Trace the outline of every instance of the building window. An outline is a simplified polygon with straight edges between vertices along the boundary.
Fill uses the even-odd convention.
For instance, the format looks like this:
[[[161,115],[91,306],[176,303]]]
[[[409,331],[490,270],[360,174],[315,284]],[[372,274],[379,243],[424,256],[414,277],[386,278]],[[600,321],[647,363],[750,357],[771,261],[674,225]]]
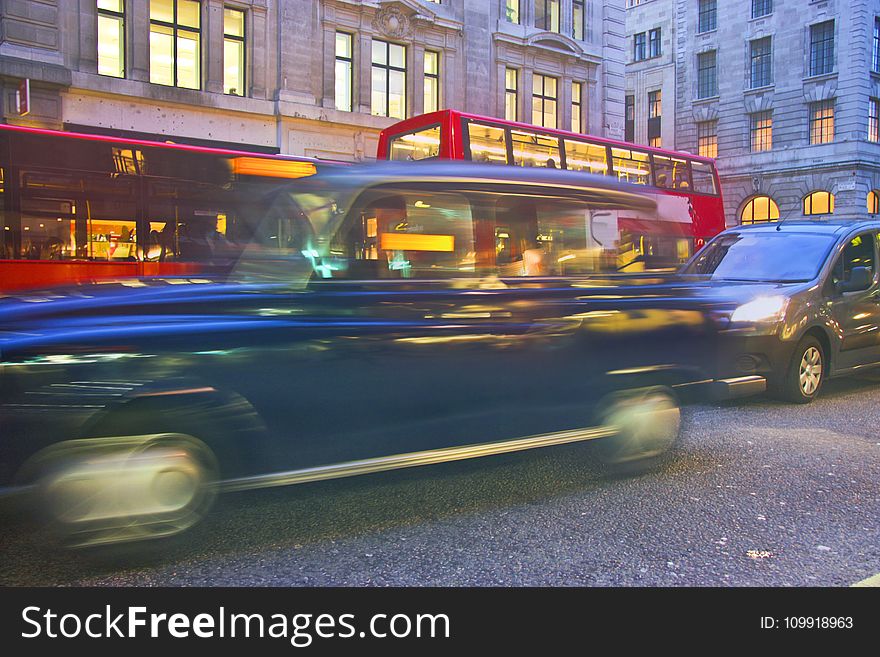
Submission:
[[[519,121],[518,108],[518,70],[507,68],[505,72],[505,119],[509,121]]]
[[[742,224],[748,224],[761,223],[779,220],[779,209],[777,204],[768,196],[764,195],[754,197],[747,202],[740,214],[740,220]]]
[[[124,0],[97,0],[98,22],[98,74],[121,78],[125,76],[125,41],[124,37],[125,31]]]
[[[373,39],[372,44],[372,55],[371,114],[400,119],[406,118],[406,48],[401,45]]]
[[[535,0],[535,27],[556,33],[560,33],[560,0]]]
[[[195,89],[201,88],[200,5],[199,0],[150,0],[150,79],[152,83]]]
[[[869,99],[868,124],[868,140],[872,142],[880,142],[880,99],[873,98]]]
[[[810,75],[819,75],[833,72],[834,63],[834,20],[810,26]]]
[[[572,0],[572,19],[573,23],[572,30],[572,35],[574,39],[583,41],[585,37],[585,22],[586,18],[585,5],[585,0]]]
[[[753,152],[762,152],[771,150],[772,146],[772,111],[764,111],[756,113],[750,115],[750,150]]]
[[[880,193],[876,190],[870,190],[867,196],[867,206],[868,214],[873,215],[880,214]]]
[[[698,11],[698,33],[702,33],[712,31],[717,28],[717,0],[699,0]]]
[[[648,36],[649,49],[648,56],[651,58],[661,56],[661,28],[656,28],[649,31]]]
[[[803,200],[803,214],[806,216],[830,214],[834,213],[834,195],[826,191],[816,191],[807,195]]]
[[[755,88],[765,86],[772,84],[772,64],[771,41],[770,36],[750,42],[750,58],[751,62],[750,71],[750,84],[751,88]]]
[[[244,96],[246,89],[245,75],[246,67],[245,26],[245,11],[226,7],[224,11],[224,92],[228,94]]]
[[[772,0],[752,0],[751,7],[751,14],[752,18],[757,18],[769,15],[773,9],[773,5]]]
[[[505,0],[505,17],[507,21],[516,24],[520,24],[520,0]]]
[[[641,61],[647,59],[647,44],[646,33],[642,32],[634,35],[633,48],[633,61]]]
[[[557,128],[557,79],[549,76],[535,74],[533,78],[532,117],[532,123],[541,127]]]
[[[880,73],[880,17],[875,17],[874,21],[872,47],[871,70],[874,72]]]
[[[822,144],[832,142],[834,138],[834,99],[816,102],[810,104],[810,144]]]
[[[717,95],[716,51],[715,50],[698,54],[698,98],[709,98]]]
[[[648,93],[648,121],[647,126],[648,144],[653,147],[661,147],[661,125],[662,103],[662,95],[660,90],[656,90]]]
[[[698,155],[705,157],[717,158],[717,120],[697,122],[698,148]]]
[[[438,52],[426,50],[424,56],[424,113],[434,112],[438,110],[440,101],[439,97],[440,89],[439,81],[440,77],[440,55]]]
[[[353,35],[336,31],[335,40],[335,105],[337,110],[351,112],[353,107]]]
[[[635,138],[635,95],[625,95],[625,140],[628,142],[634,142]]]
[[[572,95],[571,118],[571,131],[575,133],[582,133],[582,102],[583,86],[581,82],[572,82]]]

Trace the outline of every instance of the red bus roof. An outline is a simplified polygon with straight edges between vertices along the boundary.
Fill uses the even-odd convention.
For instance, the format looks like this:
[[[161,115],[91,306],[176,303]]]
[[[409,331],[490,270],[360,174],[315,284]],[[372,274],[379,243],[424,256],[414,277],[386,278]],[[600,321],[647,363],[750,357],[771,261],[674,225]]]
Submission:
[[[297,161],[332,163],[338,163],[333,160],[321,160],[317,158],[285,155],[277,155],[241,150],[237,150],[144,140],[83,133],[71,132],[6,124],[0,124],[0,131],[94,141],[145,147],[152,147],[222,156],[232,156],[237,157],[244,156]]]
[[[579,140],[587,139],[593,142],[605,145],[626,148],[637,148],[641,150],[662,155],[681,157],[714,165],[715,159],[684,152],[659,148],[596,136],[590,134],[576,133],[559,129],[542,127],[530,124],[474,114],[450,109],[446,109],[409,118],[396,123],[382,131],[382,135],[386,137],[407,132],[418,127],[435,123],[443,123],[450,118],[464,118],[477,121],[504,125],[530,132],[543,132]]]

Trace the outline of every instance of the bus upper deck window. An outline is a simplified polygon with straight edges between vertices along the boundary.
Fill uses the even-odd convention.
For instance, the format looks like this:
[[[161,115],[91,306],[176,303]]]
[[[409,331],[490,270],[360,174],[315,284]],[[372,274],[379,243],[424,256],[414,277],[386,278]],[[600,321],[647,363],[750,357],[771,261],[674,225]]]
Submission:
[[[612,147],[612,155],[614,171],[620,181],[645,185],[649,184],[651,173],[651,169],[648,153],[634,150],[618,148]]]
[[[481,162],[495,164],[507,164],[507,140],[506,131],[502,128],[475,123],[468,123],[468,136],[471,160],[475,162]]]
[[[566,168],[570,170],[576,170],[603,175],[607,175],[608,170],[607,155],[607,150],[605,146],[567,139],[565,141],[566,163]]]
[[[718,194],[715,184],[714,171],[712,164],[696,161],[691,161],[691,166],[693,178],[693,191],[710,194]]]
[[[414,132],[391,138],[390,160],[407,161],[413,161],[439,157],[441,133],[439,124]]]
[[[517,130],[511,130],[511,138],[513,146],[514,164],[521,166],[555,168],[561,168],[561,162],[559,144],[559,139],[556,137]]]

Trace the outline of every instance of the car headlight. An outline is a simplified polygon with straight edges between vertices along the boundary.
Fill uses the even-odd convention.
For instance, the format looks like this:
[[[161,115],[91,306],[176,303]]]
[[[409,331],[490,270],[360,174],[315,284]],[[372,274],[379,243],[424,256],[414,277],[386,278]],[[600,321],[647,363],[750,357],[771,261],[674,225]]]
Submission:
[[[782,296],[760,296],[736,308],[731,317],[731,322],[759,322],[780,320],[783,317],[789,302],[789,298]]]

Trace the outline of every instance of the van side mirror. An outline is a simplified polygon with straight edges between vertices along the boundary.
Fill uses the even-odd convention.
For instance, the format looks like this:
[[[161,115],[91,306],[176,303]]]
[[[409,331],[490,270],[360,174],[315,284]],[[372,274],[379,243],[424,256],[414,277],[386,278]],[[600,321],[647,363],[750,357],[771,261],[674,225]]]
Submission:
[[[873,276],[871,268],[860,266],[852,268],[849,279],[845,281],[840,281],[837,286],[838,293],[842,293],[866,290],[870,287],[873,281]]]

